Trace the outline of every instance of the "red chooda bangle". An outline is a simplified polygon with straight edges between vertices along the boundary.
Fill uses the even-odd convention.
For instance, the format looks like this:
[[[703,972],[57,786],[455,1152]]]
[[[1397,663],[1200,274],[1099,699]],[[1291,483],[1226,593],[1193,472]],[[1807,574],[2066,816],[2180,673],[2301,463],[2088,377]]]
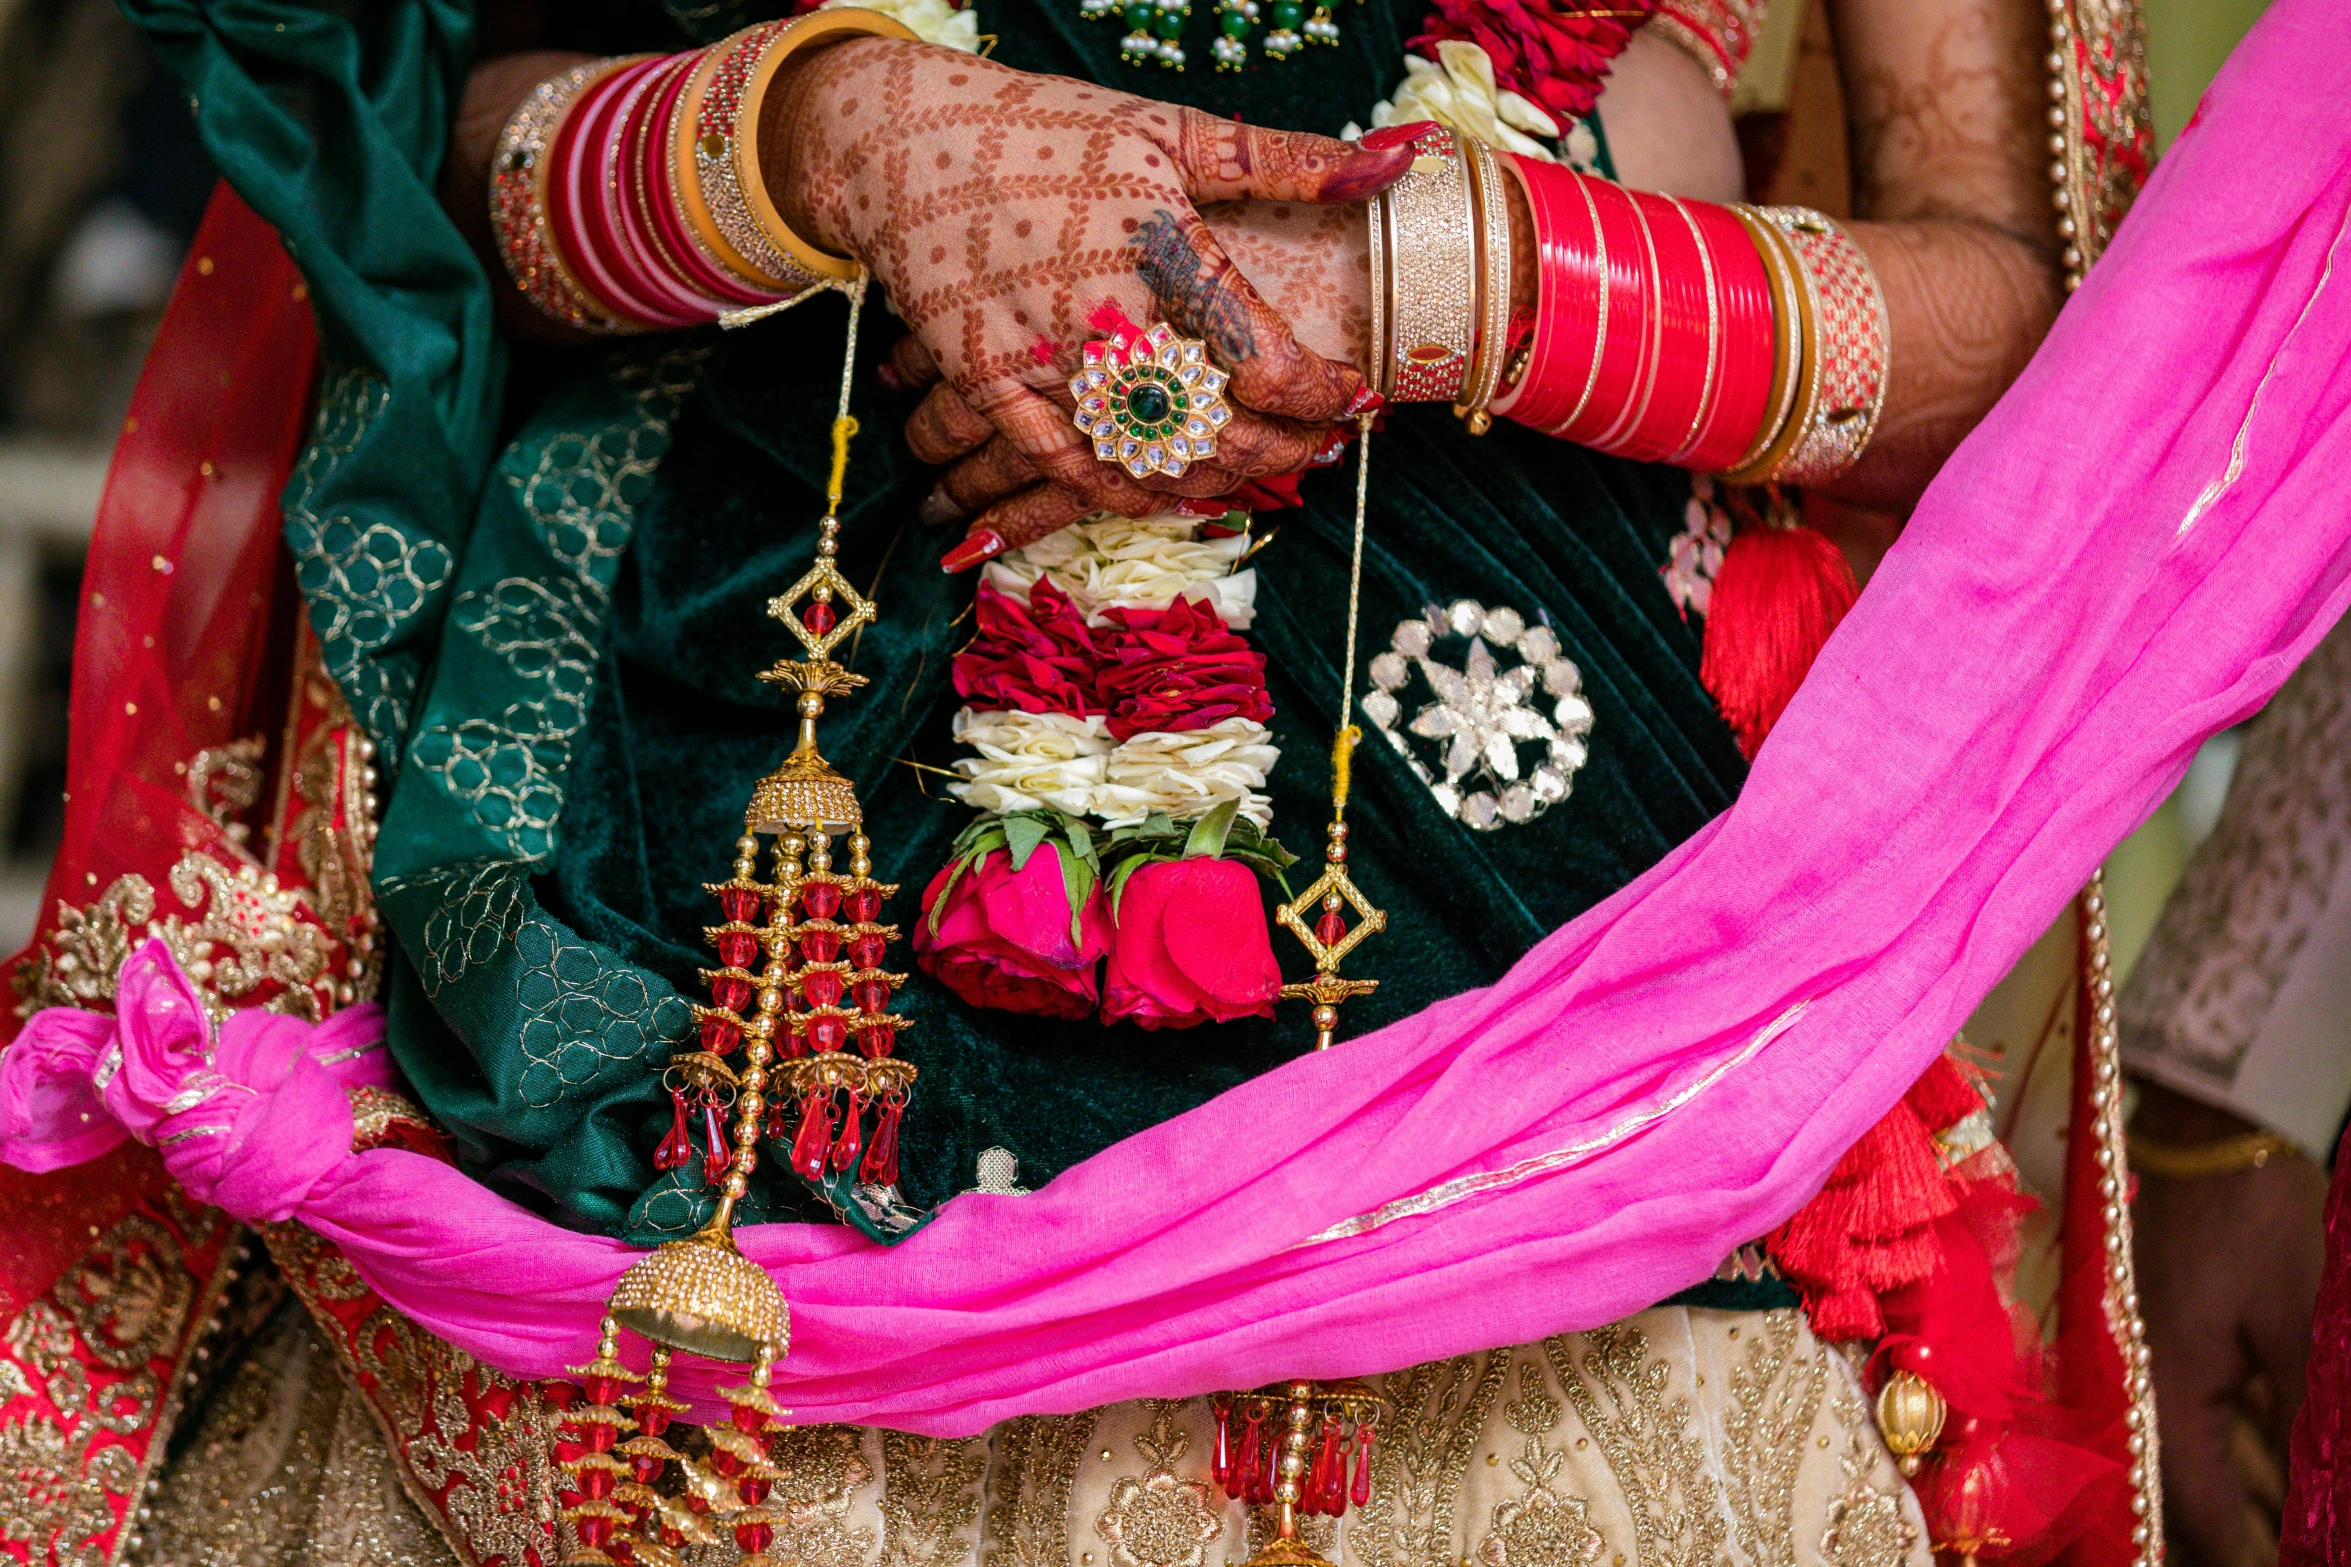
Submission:
[[[1734,208],[1626,189],[1557,164],[1514,156],[1507,160],[1527,197],[1537,242],[1540,301],[1525,364],[1493,406],[1495,413],[1611,454],[1711,471],[1733,468],[1758,445],[1781,363],[1779,345],[1796,324],[1778,322],[1765,258]]]

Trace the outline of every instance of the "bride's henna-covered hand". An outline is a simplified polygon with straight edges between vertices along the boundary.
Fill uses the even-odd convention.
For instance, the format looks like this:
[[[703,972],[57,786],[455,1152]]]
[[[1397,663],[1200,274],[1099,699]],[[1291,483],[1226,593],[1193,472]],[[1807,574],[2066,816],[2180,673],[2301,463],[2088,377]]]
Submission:
[[[1364,207],[1257,201],[1213,204],[1202,209],[1209,231],[1262,299],[1288,323],[1302,347],[1329,360],[1362,365],[1369,355],[1369,257]],[[924,508],[924,521],[937,524],[972,518],[964,552],[974,561],[1001,549],[1016,548],[1100,509],[1085,495],[1054,484],[950,386],[938,384],[910,416],[906,431],[912,451],[925,462],[951,464]],[[896,345],[882,373],[900,389],[929,385],[940,375],[923,341],[909,334]],[[1319,445],[1282,472],[1335,456],[1341,448],[1340,432],[1327,426]],[[1220,466],[1216,484],[1191,493],[1212,497],[1235,489],[1240,475]]]
[[[1327,138],[1266,131],[1077,81],[1022,73],[946,49],[895,40],[859,39],[790,62],[760,132],[784,217],[811,241],[866,262],[959,400],[928,415],[919,453],[938,461],[963,456],[1001,435],[1006,448],[986,459],[1000,486],[1025,465],[1052,485],[1012,495],[1000,524],[1033,535],[1097,509],[1143,514],[1166,508],[1170,494],[1220,494],[1248,475],[1296,471],[1318,451],[1363,385],[1358,368],[1302,346],[1283,317],[1245,279],[1194,204],[1260,198],[1283,203],[1353,203],[1384,187],[1409,165],[1409,145],[1367,151]],[[1066,386],[1087,340],[1159,318],[1206,342],[1232,376],[1227,396],[1236,408],[1213,463],[1146,485],[1099,461],[1071,420]]]

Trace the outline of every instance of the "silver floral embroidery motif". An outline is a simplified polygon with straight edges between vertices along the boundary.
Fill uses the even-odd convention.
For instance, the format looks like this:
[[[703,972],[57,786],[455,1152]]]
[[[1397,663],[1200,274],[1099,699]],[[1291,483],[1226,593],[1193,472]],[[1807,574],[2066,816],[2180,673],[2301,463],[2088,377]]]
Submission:
[[[1593,711],[1581,693],[1580,669],[1564,655],[1549,625],[1528,625],[1518,611],[1463,599],[1398,624],[1389,649],[1370,663],[1372,690],[1362,701],[1363,712],[1447,813],[1480,832],[1531,821],[1570,794],[1573,774],[1588,760],[1584,738],[1593,726]],[[1416,667],[1434,698],[1401,727],[1403,691]],[[1467,639],[1467,650],[1459,668],[1436,656],[1437,643],[1449,638]],[[1405,732],[1443,745],[1435,769],[1418,754]],[[1495,658],[1495,648],[1514,652],[1520,661],[1505,669]],[[1520,757],[1523,744],[1544,748],[1529,764]]]

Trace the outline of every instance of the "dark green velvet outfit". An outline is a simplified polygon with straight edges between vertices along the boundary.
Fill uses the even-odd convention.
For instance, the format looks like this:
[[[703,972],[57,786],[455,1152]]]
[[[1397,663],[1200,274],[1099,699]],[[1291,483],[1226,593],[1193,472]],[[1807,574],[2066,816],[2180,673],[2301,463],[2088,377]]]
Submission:
[[[502,353],[485,322],[489,285],[430,201],[429,186],[470,43],[462,4],[403,0],[330,16],[271,0],[214,10],[203,0],[131,0],[188,72],[216,158],[289,239],[311,276],[333,357],[318,445],[289,497],[289,535],[332,666],[399,766],[378,850],[379,890],[400,954],[388,996],[396,1059],[485,1179],[567,1222],[651,1242],[698,1222],[707,1196],[649,1163],[669,1114],[660,1066],[688,1038],[715,902],[752,785],[790,746],[789,698],[752,678],[789,649],[763,604],[808,563],[821,502],[844,307],[827,298],[739,333],[702,332],[531,365],[507,381],[504,452],[491,458]],[[1686,473],[1614,460],[1504,424],[1475,439],[1440,405],[1396,410],[1376,442],[1363,601],[1363,660],[1427,605],[1468,598],[1553,625],[1597,715],[1571,797],[1530,824],[1469,832],[1376,740],[1359,750],[1351,811],[1354,875],[1391,922],[1349,967],[1382,982],[1344,1016],[1358,1033],[1494,979],[1540,937],[1640,873],[1731,801],[1743,764],[1698,676],[1698,627],[1679,613],[1658,576],[1692,491]],[[1158,1033],[973,1010],[918,973],[901,1000],[916,1024],[900,1046],[922,1075],[904,1124],[902,1198],[921,1210],[970,1185],[982,1149],[1009,1148],[1030,1185],[1299,1052],[1313,1037],[1299,1004],[1270,1021]],[[877,876],[904,885],[885,916],[911,929],[918,895],[973,814],[908,762],[951,764],[949,663],[975,583],[936,568],[948,539],[913,520],[931,480],[897,433],[914,399],[884,392],[870,372],[896,324],[868,310],[840,564],[881,608],[852,655],[871,685],[826,716],[821,740],[864,799]],[[1394,90],[1419,0],[1341,6],[1342,42],[1228,75],[1207,70],[1208,6],[1192,18],[1188,73],[1121,63],[1118,20],[1084,21],[1074,0],[976,0],[999,62],[1100,80],[1273,126],[1334,132]],[[1252,642],[1267,655],[1281,762],[1272,779],[1276,835],[1313,852],[1325,819],[1354,481],[1351,465],[1306,478],[1303,509],[1269,514]],[[582,48],[675,49],[758,18],[755,11],[676,18],[651,10],[572,20]],[[756,1179],[749,1218],[829,1218],[828,1203],[768,1162]],[[1275,934],[1286,976],[1307,972],[1295,942]]]

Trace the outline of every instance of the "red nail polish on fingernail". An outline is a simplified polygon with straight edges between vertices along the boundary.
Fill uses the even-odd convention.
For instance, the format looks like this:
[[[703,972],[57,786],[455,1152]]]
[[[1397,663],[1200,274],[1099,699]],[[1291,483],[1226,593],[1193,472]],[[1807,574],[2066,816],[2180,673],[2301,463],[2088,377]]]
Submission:
[[[1385,398],[1366,384],[1359,387],[1344,409],[1342,417],[1352,418],[1365,413],[1377,412],[1385,407]]]
[[[1002,552],[1006,548],[1005,540],[992,529],[981,529],[971,534],[940,559],[941,571],[951,574],[970,569]]]
[[[1176,502],[1175,510],[1178,514],[1202,519],[1219,519],[1226,515],[1231,508],[1222,500],[1185,497]]]
[[[1366,150],[1381,151],[1416,140],[1421,136],[1439,128],[1435,121],[1424,120],[1404,125],[1395,125],[1377,128],[1364,134],[1358,144]]]

